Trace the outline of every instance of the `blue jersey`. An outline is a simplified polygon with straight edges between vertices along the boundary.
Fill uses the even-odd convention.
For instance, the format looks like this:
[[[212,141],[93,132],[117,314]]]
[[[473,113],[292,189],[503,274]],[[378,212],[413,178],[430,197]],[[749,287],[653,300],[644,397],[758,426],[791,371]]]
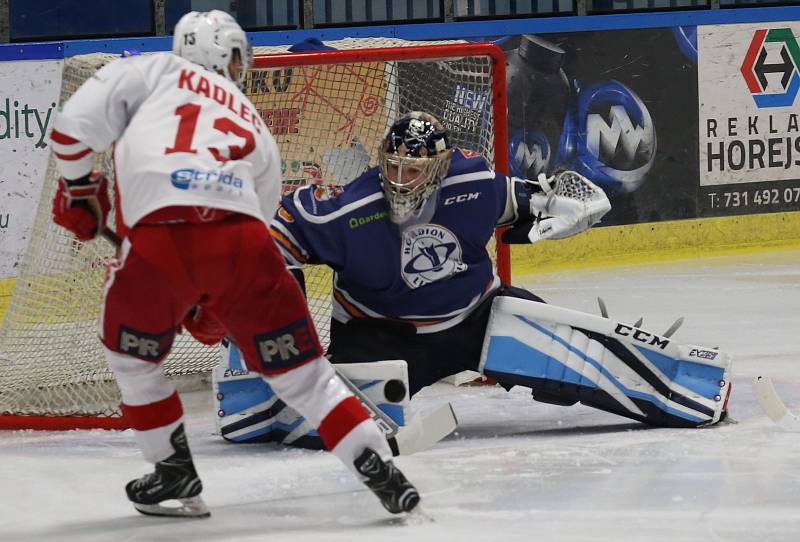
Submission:
[[[400,320],[416,325],[419,333],[439,331],[460,322],[485,296],[500,284],[487,248],[496,225],[517,221],[525,191],[513,189],[513,179],[491,170],[481,156],[469,157],[456,149],[448,172],[437,189],[435,210],[428,221],[398,225],[391,222],[377,167],[372,168],[344,187],[334,189],[311,186],[303,187],[284,197],[271,226],[273,236],[288,262],[295,264],[326,264],[334,270],[333,317],[344,323],[351,318],[380,318]]]

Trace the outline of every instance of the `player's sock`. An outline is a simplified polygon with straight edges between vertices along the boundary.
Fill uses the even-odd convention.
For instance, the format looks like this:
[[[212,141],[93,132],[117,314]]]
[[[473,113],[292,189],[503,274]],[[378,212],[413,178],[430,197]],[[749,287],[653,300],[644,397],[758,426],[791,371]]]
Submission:
[[[369,448],[365,448],[362,454],[354,460],[355,469],[366,478],[365,483],[373,492],[388,511],[394,514],[405,512],[409,512],[416,507],[420,500],[419,494],[415,487],[409,482],[401,471],[390,461],[383,461],[377,453]]]
[[[147,515],[164,516],[207,517],[211,514],[200,496],[202,489],[202,483],[194,466],[182,423],[173,433],[170,440],[176,453],[155,464],[155,471],[132,481],[126,485],[126,492],[129,499],[140,513]],[[164,501],[176,500],[180,506],[167,506]]]

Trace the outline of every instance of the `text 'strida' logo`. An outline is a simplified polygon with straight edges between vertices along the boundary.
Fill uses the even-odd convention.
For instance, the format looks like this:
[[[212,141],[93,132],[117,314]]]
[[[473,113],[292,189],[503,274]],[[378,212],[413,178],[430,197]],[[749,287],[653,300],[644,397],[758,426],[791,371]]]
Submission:
[[[758,108],[783,107],[792,105],[800,87],[800,48],[790,28],[781,28],[779,29],[758,29],[754,34],[740,70]],[[777,76],[768,77],[769,74],[779,74],[779,81]]]

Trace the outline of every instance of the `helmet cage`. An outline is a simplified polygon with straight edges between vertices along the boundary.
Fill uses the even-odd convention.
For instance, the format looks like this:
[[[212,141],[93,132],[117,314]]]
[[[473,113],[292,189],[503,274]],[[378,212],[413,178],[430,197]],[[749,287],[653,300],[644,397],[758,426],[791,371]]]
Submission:
[[[402,222],[424,201],[433,193],[441,179],[445,176],[450,164],[452,156],[452,149],[448,149],[433,156],[425,157],[400,156],[395,153],[388,153],[381,149],[380,154],[380,165],[383,190],[389,206],[391,220],[396,223]],[[417,172],[414,176],[404,179],[409,170]]]
[[[412,111],[396,121],[389,129],[379,150],[379,164],[383,189],[389,208],[390,219],[396,223],[404,222],[435,190],[440,180],[446,176],[452,159],[453,150],[449,142],[449,134],[444,125],[431,114],[420,111]]]

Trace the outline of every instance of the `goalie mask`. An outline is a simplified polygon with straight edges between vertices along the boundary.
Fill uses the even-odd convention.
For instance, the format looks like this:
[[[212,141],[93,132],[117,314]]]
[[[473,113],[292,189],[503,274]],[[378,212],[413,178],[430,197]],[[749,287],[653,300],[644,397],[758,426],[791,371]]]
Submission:
[[[432,194],[449,169],[453,151],[449,141],[448,132],[441,122],[431,115],[423,112],[414,111],[396,121],[390,128],[379,151],[379,161],[383,190],[388,203],[390,219],[396,223],[402,223]]]
[[[246,74],[252,63],[252,48],[244,32],[232,16],[220,10],[214,10],[207,12],[190,12],[184,15],[175,26],[172,51],[179,56],[208,69],[219,73],[241,86],[245,82]],[[231,73],[229,66],[234,54],[237,50],[241,61],[239,73]]]

